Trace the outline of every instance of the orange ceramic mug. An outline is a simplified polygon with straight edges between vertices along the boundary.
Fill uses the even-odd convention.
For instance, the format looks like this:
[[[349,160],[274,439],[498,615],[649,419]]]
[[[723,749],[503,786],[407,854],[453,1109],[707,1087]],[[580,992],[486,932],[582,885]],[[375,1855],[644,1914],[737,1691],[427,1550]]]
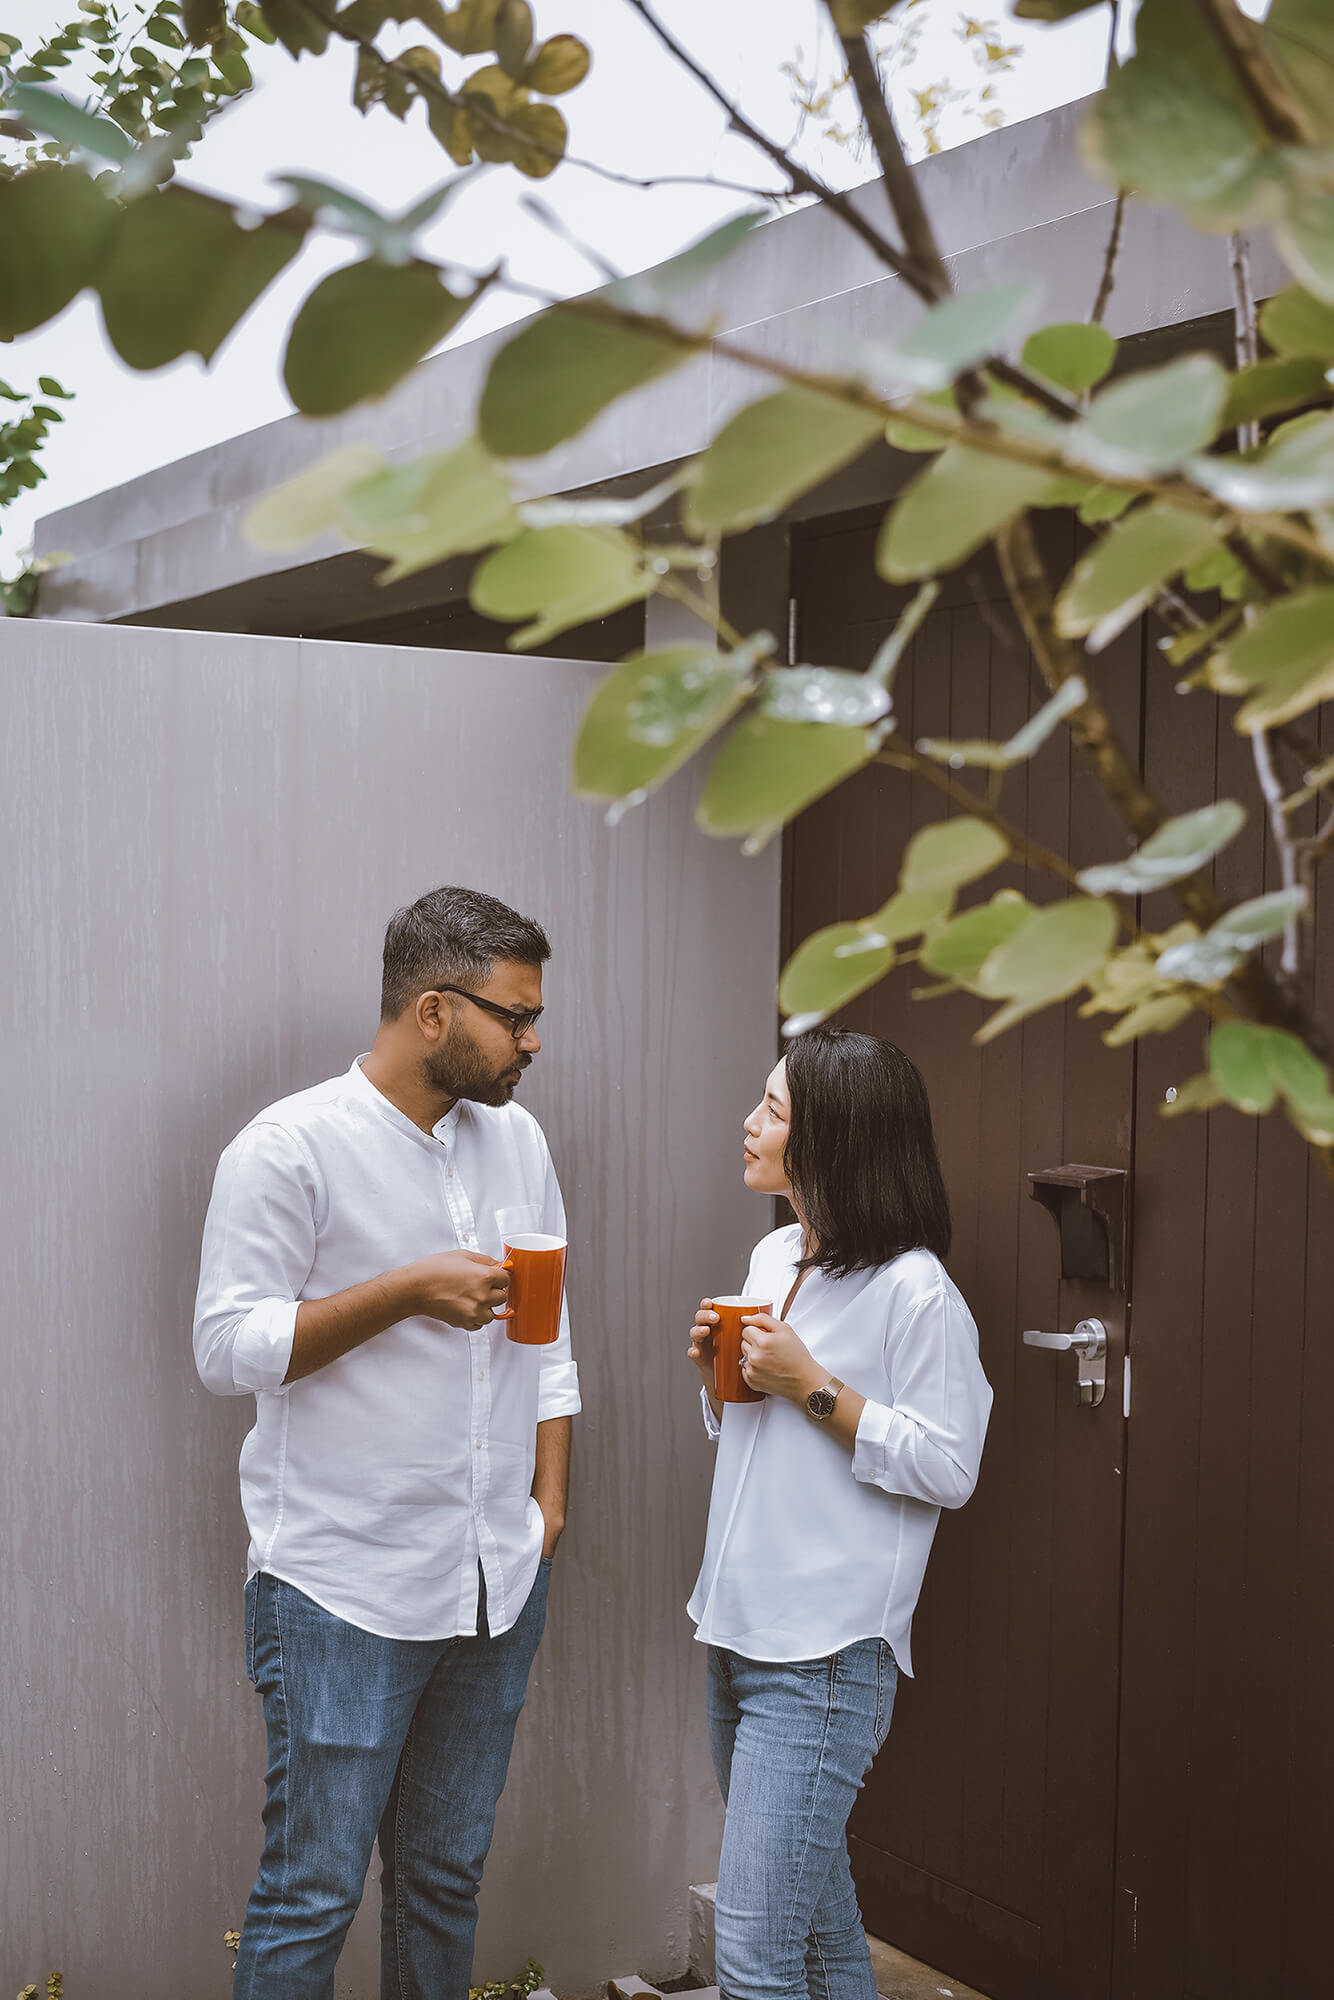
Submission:
[[[745,1403],[763,1400],[764,1394],[746,1384],[741,1372],[742,1356],[743,1318],[749,1315],[772,1312],[772,1302],[735,1295],[711,1298],[710,1303],[719,1320],[713,1331],[714,1395],[720,1402]]]
[[[553,1343],[559,1335],[567,1240],[514,1224],[530,1221],[528,1212],[498,1211],[504,1256],[502,1261],[511,1274],[507,1306],[496,1310],[494,1317],[508,1319],[507,1337],[517,1344],[540,1345]]]

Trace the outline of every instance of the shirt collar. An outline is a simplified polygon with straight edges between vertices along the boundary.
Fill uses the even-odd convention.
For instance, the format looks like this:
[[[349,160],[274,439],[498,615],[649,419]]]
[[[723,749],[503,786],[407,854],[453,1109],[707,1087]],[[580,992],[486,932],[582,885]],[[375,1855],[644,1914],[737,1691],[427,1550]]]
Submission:
[[[363,1052],[354,1060],[347,1073],[347,1079],[356,1098],[367,1105],[387,1122],[419,1143],[428,1146],[436,1141],[451,1145],[456,1135],[463,1100],[457,1101],[428,1134],[390,1100],[368,1079],[362,1066],[369,1052]]]

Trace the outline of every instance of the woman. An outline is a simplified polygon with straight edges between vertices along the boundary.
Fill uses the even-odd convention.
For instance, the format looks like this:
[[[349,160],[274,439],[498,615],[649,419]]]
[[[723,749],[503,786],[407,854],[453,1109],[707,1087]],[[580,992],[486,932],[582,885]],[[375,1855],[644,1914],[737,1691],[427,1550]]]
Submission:
[[[795,1039],[745,1124],[745,1184],[758,1194],[787,1196],[799,1221],[762,1238],[752,1256],[744,1297],[773,1301],[777,1310],[744,1321],[743,1377],[765,1400],[717,1405],[712,1396],[712,1331],[718,1316],[702,1301],[687,1352],[704,1377],[705,1423],[719,1442],[703,1565],[689,1608],[708,1653],[712,1755],[727,1808],[716,1902],[718,1979],[724,2000],[875,2000],[876,1988],[847,1858],[846,1824],[855,1795],[888,1731],[898,1671],[910,1673],[909,1630],[940,1508],[961,1506],[974,1488],[992,1396],[978,1360],[976,1325],[941,1262],[950,1244],[949,1211],[922,1077],[903,1051],[875,1037],[822,1026]]]

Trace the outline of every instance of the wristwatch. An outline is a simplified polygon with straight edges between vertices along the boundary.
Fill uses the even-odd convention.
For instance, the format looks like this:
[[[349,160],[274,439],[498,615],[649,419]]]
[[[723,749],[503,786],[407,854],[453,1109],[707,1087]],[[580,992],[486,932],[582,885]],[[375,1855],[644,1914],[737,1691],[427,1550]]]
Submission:
[[[809,1415],[817,1421],[825,1421],[833,1414],[837,1398],[845,1384],[832,1376],[825,1384],[811,1392],[806,1400],[806,1408]]]

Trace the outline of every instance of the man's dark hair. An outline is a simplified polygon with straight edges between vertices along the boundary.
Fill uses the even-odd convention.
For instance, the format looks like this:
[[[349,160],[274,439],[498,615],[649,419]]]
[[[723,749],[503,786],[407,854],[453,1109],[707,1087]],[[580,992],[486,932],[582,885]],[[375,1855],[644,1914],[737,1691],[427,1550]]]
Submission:
[[[397,1019],[419,995],[443,985],[458,985],[473,991],[488,982],[497,961],[541,966],[550,958],[551,946],[542,927],[491,896],[463,887],[444,885],[396,911],[389,922],[384,939],[381,1019]]]
[[[928,1097],[920,1071],[903,1051],[885,1039],[822,1025],[792,1039],[785,1058],[791,1112],[784,1167],[817,1248],[805,1262],[835,1278],[882,1264],[912,1248],[927,1248],[943,1260],[951,1242],[949,1203],[936,1149]]]

